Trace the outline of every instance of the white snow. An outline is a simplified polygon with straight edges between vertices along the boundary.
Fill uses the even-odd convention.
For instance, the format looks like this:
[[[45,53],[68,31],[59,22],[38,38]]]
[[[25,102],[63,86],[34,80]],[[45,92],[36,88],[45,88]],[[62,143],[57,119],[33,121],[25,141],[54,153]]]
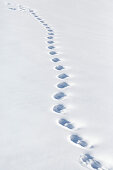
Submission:
[[[0,169],[5,170],[55,170],[81,170],[89,168],[95,170],[111,170],[113,166],[113,91],[113,17],[113,2],[110,0],[26,0],[13,0],[7,1],[1,0],[0,5],[0,35],[1,39],[0,44],[0,130]],[[47,38],[49,36],[46,28],[33,14],[29,12],[29,9],[34,10],[34,13],[38,16],[53,29],[54,33],[53,38],[54,44],[50,44],[46,41],[53,41]],[[62,99],[56,100],[53,96],[60,91],[65,93]],[[70,85],[60,90],[57,85],[62,82],[66,82]],[[70,76],[65,79],[59,79],[58,75],[64,73]],[[57,71],[55,67],[60,65],[65,68]],[[51,60],[55,57],[62,61],[54,62]],[[48,49],[48,45],[54,45],[55,49]],[[59,126],[59,119],[65,118]],[[88,157],[85,153],[89,153],[93,158]],[[50,51],[57,52],[54,56],[53,53],[49,54]],[[63,104],[65,109],[60,106]],[[53,110],[56,105],[57,109]]]

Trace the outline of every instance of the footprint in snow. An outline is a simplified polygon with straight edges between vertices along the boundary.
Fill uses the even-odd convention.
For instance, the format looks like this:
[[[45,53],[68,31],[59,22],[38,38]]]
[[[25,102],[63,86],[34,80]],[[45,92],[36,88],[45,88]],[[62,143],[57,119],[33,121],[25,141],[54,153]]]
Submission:
[[[47,40],[48,44],[53,44],[55,42],[53,41],[48,41]]]
[[[87,147],[88,145],[88,143],[82,139],[83,138],[78,135],[72,135],[71,134],[70,139],[73,143],[78,145],[82,147]]]
[[[65,88],[69,86],[69,84],[65,82],[61,82],[63,83],[60,83],[56,86],[59,88]]]
[[[54,97],[55,99],[59,100],[65,97],[66,95],[66,94],[62,92],[59,92],[55,94]]]
[[[54,35],[54,33],[48,33],[48,35]]]
[[[88,153],[85,154],[80,156],[80,161],[81,165],[84,165],[89,168],[96,170],[110,170],[105,168],[104,168],[100,162],[98,161],[92,156]]]
[[[50,32],[53,32],[53,30],[51,29],[47,30]]]
[[[64,79],[66,78],[69,77],[67,74],[63,73],[57,76],[59,77],[57,78]]]
[[[70,129],[74,129],[75,128],[73,124],[69,121],[64,118],[61,118],[58,122],[59,124],[66,128]]]
[[[50,29],[50,27],[46,26],[47,29]]]
[[[16,8],[8,8],[11,10],[16,10]]]
[[[65,68],[61,65],[59,65],[54,68],[57,70],[63,70]]]
[[[53,58],[52,61],[55,62],[59,62],[61,60],[58,58]]]
[[[32,13],[34,11],[30,9],[29,8],[29,12]]]
[[[55,55],[58,54],[54,51],[50,51],[49,54],[51,55]]]
[[[45,22],[41,20],[40,22],[43,23]]]
[[[48,46],[49,49],[54,49],[56,47],[52,46]]]
[[[59,105],[55,105],[53,108],[53,111],[57,113],[61,113],[65,108],[66,107],[62,104],[57,104]]]
[[[47,26],[49,24],[44,24],[42,25]]]
[[[33,15],[36,15],[34,14],[36,13],[32,12]]]
[[[49,39],[53,39],[53,36],[48,36],[50,37],[46,37]]]
[[[39,20],[43,20],[41,18],[37,18]]]

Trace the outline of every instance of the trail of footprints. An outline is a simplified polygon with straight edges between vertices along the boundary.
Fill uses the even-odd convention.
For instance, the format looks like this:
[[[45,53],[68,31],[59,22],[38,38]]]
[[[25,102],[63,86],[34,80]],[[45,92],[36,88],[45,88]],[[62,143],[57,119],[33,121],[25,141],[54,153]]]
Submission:
[[[61,60],[59,56],[59,54],[56,50],[55,41],[54,42],[55,34],[52,28],[43,20],[43,19],[38,16],[34,10],[25,8],[23,6],[19,5],[18,8],[20,10],[28,10],[30,14],[34,16],[34,18],[38,20],[45,28],[47,31],[48,36],[46,37],[49,51],[49,55],[53,58],[50,60],[56,64],[57,64],[54,68],[58,73],[57,78],[59,79],[59,83],[55,86],[58,88],[58,92],[55,92],[57,93],[53,95],[53,98],[59,102],[59,103],[54,106],[53,107],[53,112],[60,115],[61,117],[58,121],[59,126],[60,126],[71,131],[72,131],[72,133],[69,138],[70,142],[79,147],[86,149],[88,148],[89,149],[93,147],[91,146],[89,146],[88,142],[83,139],[80,135],[76,133],[77,130],[75,125],[64,117],[62,117],[63,114],[66,110],[66,106],[64,104],[64,100],[67,95],[65,92],[65,88],[67,88],[70,86],[68,82],[65,80],[70,77],[66,72],[65,74],[66,67],[61,64]],[[103,167],[102,163],[97,160],[89,153],[85,153],[80,156],[80,160],[79,161],[82,166],[85,166],[93,170],[110,170],[110,169]],[[11,10],[17,10],[17,8],[11,7],[9,6],[12,4],[8,3],[8,8]],[[60,90],[62,91],[59,91]]]

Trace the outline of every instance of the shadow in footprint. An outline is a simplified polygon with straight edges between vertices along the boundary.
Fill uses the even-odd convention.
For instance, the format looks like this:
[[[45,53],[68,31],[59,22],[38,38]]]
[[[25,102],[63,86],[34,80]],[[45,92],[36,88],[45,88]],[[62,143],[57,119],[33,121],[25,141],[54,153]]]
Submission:
[[[63,118],[62,117],[59,121],[59,124],[69,129],[74,129],[74,125],[69,121]]]
[[[54,51],[50,51],[49,54],[51,55],[55,55],[58,54]]]
[[[61,60],[58,58],[53,58],[52,61],[55,62],[59,62]]]
[[[63,70],[65,68],[61,65],[59,65],[54,68],[57,70]]]
[[[43,20],[41,18],[37,18],[39,20]]]
[[[53,44],[55,42],[53,41],[48,41],[47,40],[48,44]]]
[[[76,135],[71,135],[70,138],[70,140],[74,143],[79,145],[83,147],[87,147],[88,146],[87,142],[83,140],[80,136]]]
[[[54,111],[58,113],[61,113],[65,108],[63,104],[57,104],[59,105],[55,105],[53,108],[53,112]]]
[[[52,46],[48,46],[49,49],[54,49],[56,47]]]
[[[16,8],[8,8],[11,10],[16,10]]]
[[[86,154],[81,156],[80,159],[81,164],[85,164],[85,165],[94,169],[99,170],[100,168],[105,169],[101,167],[103,166],[102,165],[99,161],[95,160],[95,158],[89,154],[87,152]]]
[[[65,82],[61,82],[63,83],[60,83],[56,86],[59,88],[65,88],[69,86],[69,84]]]
[[[42,25],[47,26],[49,24],[44,24]]]
[[[29,12],[32,13],[33,11],[34,10],[30,10],[29,8]]]
[[[53,39],[53,36],[48,36],[50,37],[46,37],[49,39]]]
[[[45,27],[48,29],[50,29],[50,27],[48,26]]]
[[[41,20],[40,22],[43,23],[45,22]]]
[[[64,98],[66,96],[65,93],[61,92],[59,92],[55,94],[54,97],[54,98],[58,100]]]
[[[53,32],[53,30],[51,29],[49,29],[48,32]]]
[[[54,35],[54,33],[48,33],[48,35]]]
[[[63,73],[57,76],[59,77],[57,78],[64,79],[66,78],[69,77],[67,74]]]

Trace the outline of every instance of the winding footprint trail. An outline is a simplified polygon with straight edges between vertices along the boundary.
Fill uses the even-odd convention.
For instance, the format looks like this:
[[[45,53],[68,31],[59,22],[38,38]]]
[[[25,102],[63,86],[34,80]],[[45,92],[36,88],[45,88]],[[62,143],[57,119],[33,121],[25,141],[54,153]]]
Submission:
[[[57,104],[53,106],[53,112],[59,114],[59,119],[57,122],[59,126],[66,129],[71,131],[71,135],[69,137],[70,143],[74,144],[74,145],[82,148],[86,150],[87,153],[82,154],[79,161],[81,165],[91,169],[94,170],[111,170],[109,169],[104,167],[103,163],[102,163],[94,158],[91,154],[88,153],[89,149],[93,148],[93,147],[88,145],[90,144],[85,140],[82,137],[82,136],[74,132],[77,132],[76,125],[74,124],[63,116],[64,111],[66,115],[65,97],[68,97],[66,93],[65,94],[65,89],[71,87],[69,83],[67,81],[70,77],[69,75],[65,73],[66,68],[61,63],[62,61],[59,56],[59,52],[56,51],[55,40],[54,41],[55,35],[55,33],[53,29],[41,18],[38,15],[34,10],[26,8],[21,5],[15,8],[16,7],[11,7],[11,3],[7,3],[9,11],[10,10],[14,10],[14,11],[18,9],[22,11],[22,10],[27,12],[35,18],[33,19],[37,19],[45,28],[47,32],[48,36],[46,37],[48,46],[47,47],[49,51],[48,52],[51,57],[51,62],[58,64],[54,67],[54,70],[56,70],[58,74],[57,75],[58,80],[59,78],[59,82],[56,86],[58,90],[53,96],[53,99],[57,101],[56,103]],[[60,65],[59,63],[60,61]],[[88,148],[88,152],[87,150]],[[58,102],[60,103],[57,103]]]

